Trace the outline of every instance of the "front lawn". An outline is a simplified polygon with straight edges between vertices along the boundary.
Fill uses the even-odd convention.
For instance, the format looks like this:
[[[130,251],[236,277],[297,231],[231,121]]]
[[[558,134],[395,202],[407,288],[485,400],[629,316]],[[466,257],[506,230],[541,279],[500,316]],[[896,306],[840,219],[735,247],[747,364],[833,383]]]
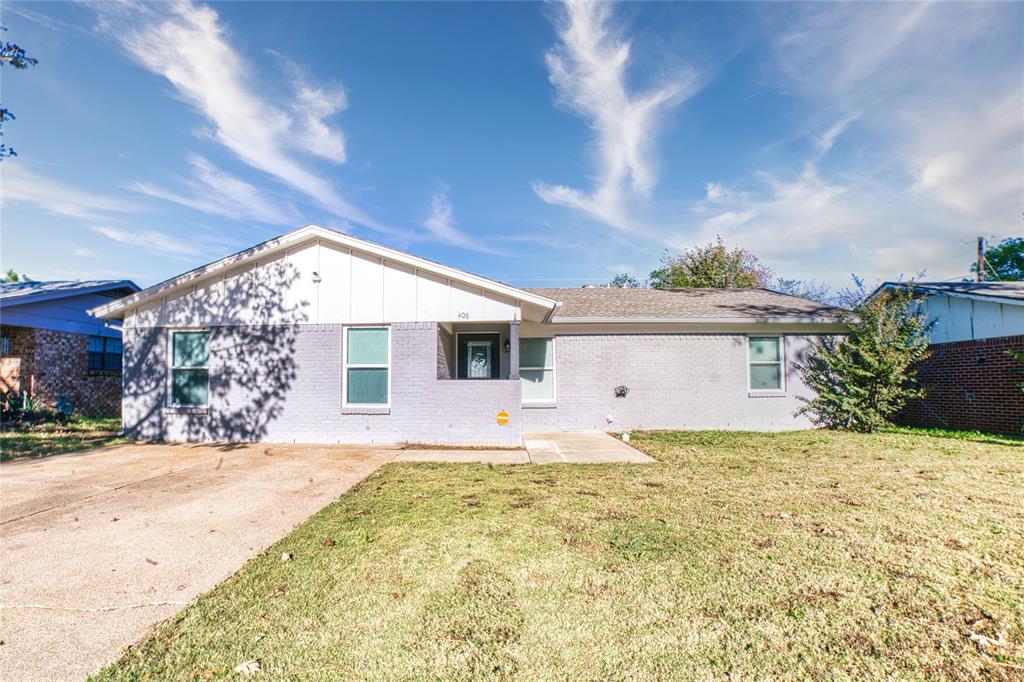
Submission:
[[[873,435],[820,432],[769,434],[701,432],[635,434],[634,444],[660,461],[654,465],[389,465],[310,519],[98,675],[98,679],[203,679],[227,676],[243,661],[258,660],[262,676],[274,678],[467,679],[500,677],[524,679],[1023,679],[1024,668],[1024,443],[992,437],[954,437],[905,431]]]
[[[6,422],[0,425],[0,462],[20,458],[34,458],[86,450],[130,441],[118,435],[121,429],[121,420],[117,418],[93,418],[73,417],[65,423],[53,421],[25,422]]]

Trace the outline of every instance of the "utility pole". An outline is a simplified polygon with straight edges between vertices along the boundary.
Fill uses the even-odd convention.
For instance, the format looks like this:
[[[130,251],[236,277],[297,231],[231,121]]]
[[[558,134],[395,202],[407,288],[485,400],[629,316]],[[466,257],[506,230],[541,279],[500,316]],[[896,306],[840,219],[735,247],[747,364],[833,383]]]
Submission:
[[[977,242],[977,282],[985,282],[985,237],[979,235]]]

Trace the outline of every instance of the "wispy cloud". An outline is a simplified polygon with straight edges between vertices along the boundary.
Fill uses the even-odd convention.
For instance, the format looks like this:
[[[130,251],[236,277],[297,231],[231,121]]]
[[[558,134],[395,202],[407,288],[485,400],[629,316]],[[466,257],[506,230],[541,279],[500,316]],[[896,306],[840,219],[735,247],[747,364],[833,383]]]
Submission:
[[[990,218],[1016,212],[1024,187],[1020,164],[1024,154],[1024,88],[1020,80],[1020,6],[997,3],[891,3],[798,5],[776,17],[781,28],[776,38],[775,51],[781,71],[791,86],[817,106],[856,112],[866,127],[881,136],[897,163],[914,177],[914,188],[932,200],[972,218]],[[818,145],[832,146],[827,133]],[[1016,57],[1007,57],[1007,47]]]
[[[273,225],[293,225],[301,221],[297,212],[254,186],[220,169],[200,155],[192,154],[188,159],[194,176],[180,181],[189,190],[187,194],[164,188],[149,182],[139,181],[131,184],[130,188],[143,194],[189,207],[205,213],[235,219],[249,219]]]
[[[77,247],[72,250],[72,255],[79,258],[94,258],[98,256],[96,252],[89,248],[85,247]]]
[[[554,87],[560,104],[585,119],[594,133],[598,161],[597,184],[590,192],[561,185],[534,182],[534,190],[543,201],[579,210],[604,223],[621,230],[633,231],[641,227],[632,212],[632,203],[649,197],[658,180],[651,148],[664,114],[699,90],[700,78],[694,70],[677,67],[675,76],[645,92],[633,93],[627,82],[627,70],[630,61],[631,45],[612,24],[612,4],[573,0],[564,5],[558,27],[559,43],[546,57],[550,80]]]
[[[692,208],[699,217],[698,239],[719,233],[767,258],[777,270],[840,284],[850,270],[876,278],[927,270],[929,275],[942,278],[965,274],[971,255],[967,240],[978,233],[1019,233],[1020,196],[1024,196],[1024,116],[1024,91],[1019,80],[1019,7],[990,3],[906,3],[762,5],[773,39],[779,87],[805,101],[810,111],[805,127],[825,131],[807,135],[812,150],[792,168],[778,167],[729,180],[730,192],[719,179],[708,185],[707,197]],[[840,139],[857,124],[851,154],[823,162]],[[820,126],[822,115],[832,115],[832,123]]]
[[[815,145],[821,157],[830,151],[841,134],[846,130],[848,126],[854,122],[860,117],[860,113],[856,113],[845,116],[829,127],[826,131],[816,138]]]
[[[343,109],[346,101],[340,91],[319,89],[300,82],[295,98],[279,97],[294,102],[294,106],[281,106],[274,100],[260,96],[254,86],[259,78],[229,42],[226,30],[214,8],[185,1],[171,4],[96,4],[102,30],[117,40],[127,54],[148,70],[169,80],[182,100],[190,104],[213,124],[212,137],[254,168],[274,176],[340,218],[378,231],[392,231],[344,198],[325,178],[308,168],[293,152],[295,147],[336,162],[345,160],[344,137],[327,123],[325,119]]]
[[[450,200],[448,187],[443,187],[432,195],[430,213],[423,222],[423,226],[434,238],[443,243],[478,252],[496,254],[495,250],[478,242],[459,228],[455,219],[453,206]]]
[[[108,226],[94,226],[93,230],[113,241],[137,248],[164,254],[179,256],[194,256],[200,252],[199,246],[193,242],[180,240],[155,230],[145,230],[125,229]]]
[[[104,195],[81,190],[61,182],[45,177],[27,169],[23,162],[5,162],[0,178],[0,199],[5,206],[11,203],[26,203],[34,205],[56,215],[88,220],[108,220],[111,215],[130,213],[140,210],[138,206],[132,203]]]

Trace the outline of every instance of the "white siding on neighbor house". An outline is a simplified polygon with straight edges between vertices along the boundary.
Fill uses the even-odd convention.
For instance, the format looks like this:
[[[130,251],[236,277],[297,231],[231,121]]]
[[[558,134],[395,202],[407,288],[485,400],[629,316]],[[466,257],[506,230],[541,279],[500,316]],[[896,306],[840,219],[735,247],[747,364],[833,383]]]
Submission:
[[[363,324],[399,322],[508,321],[521,319],[518,301],[373,255],[310,240],[281,254],[245,264],[202,282],[179,294],[159,298],[129,311],[125,318],[125,327],[241,325],[262,324]]]
[[[937,294],[926,296],[926,308],[930,320],[935,320],[931,340],[932,344],[1020,335],[1024,335],[1024,304],[1018,305],[1007,303],[985,301],[968,298]]]

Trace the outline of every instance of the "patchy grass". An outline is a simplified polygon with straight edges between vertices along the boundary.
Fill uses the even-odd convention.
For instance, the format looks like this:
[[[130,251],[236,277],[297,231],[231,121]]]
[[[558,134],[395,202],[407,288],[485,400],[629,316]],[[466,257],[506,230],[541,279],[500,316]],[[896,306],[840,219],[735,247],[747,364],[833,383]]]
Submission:
[[[677,432],[635,434],[633,443],[659,460],[655,465],[388,465],[305,523],[97,675],[97,680],[225,678],[242,660],[259,659],[263,675],[274,678],[449,679],[1017,679],[1024,678],[1024,453],[1021,441],[900,431],[873,435],[820,432],[774,434]]]
[[[121,420],[117,418],[71,418],[67,423],[47,422],[26,423],[22,422],[4,423],[0,429],[0,462],[21,458],[36,458],[65,453],[86,450],[130,441],[118,435],[121,429]]]

